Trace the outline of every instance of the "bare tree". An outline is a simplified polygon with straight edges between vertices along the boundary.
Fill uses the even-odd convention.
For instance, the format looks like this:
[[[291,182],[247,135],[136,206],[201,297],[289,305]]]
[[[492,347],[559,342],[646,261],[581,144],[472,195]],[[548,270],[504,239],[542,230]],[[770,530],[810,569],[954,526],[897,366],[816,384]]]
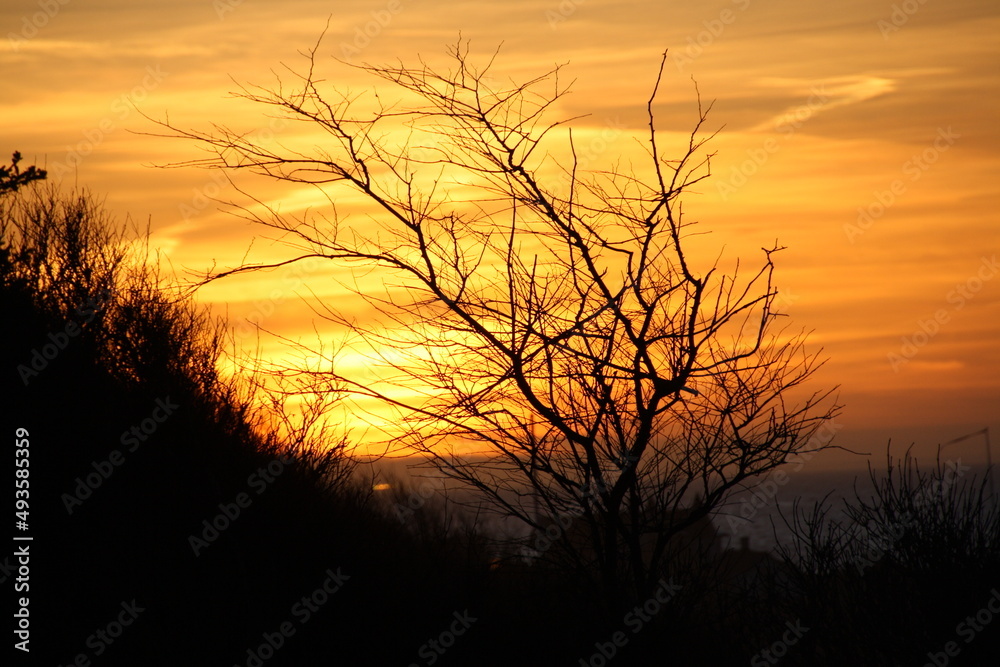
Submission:
[[[569,88],[560,80],[561,66],[524,83],[498,83],[490,74],[493,58],[481,69],[469,62],[467,42],[448,50],[453,66],[445,73],[429,65],[355,66],[385,85],[369,99],[324,86],[315,71],[318,42],[292,87],[243,87],[240,95],[325,132],[326,143],[307,149],[267,147],[223,126],[206,133],[162,124],[171,136],[194,140],[214,153],[212,157],[168,165],[247,170],[293,184],[311,184],[328,196],[333,215],[290,218],[257,202],[243,214],[276,231],[298,252],[278,263],[244,265],[208,276],[208,280],[319,257],[356,270],[355,288],[378,314],[373,320],[356,320],[326,303],[319,312],[366,344],[385,370],[375,382],[330,370],[329,374],[350,392],[396,410],[406,430],[393,443],[425,455],[442,473],[477,490],[493,510],[539,529],[569,515],[585,528],[590,547],[577,551],[577,562],[613,607],[648,596],[662,575],[670,538],[712,512],[735,486],[781,465],[789,455],[830,446],[809,437],[838,411],[829,391],[803,392],[797,404],[789,397],[822,363],[803,348],[804,336],[778,328],[773,258],[779,247],[764,249],[761,265],[748,273],[696,267],[683,247],[692,227],[682,218],[681,195],[711,174],[701,131],[709,109],[698,103],[698,116],[680,157],[667,159],[654,115],[666,54],[646,105],[645,169],[584,170],[579,163],[569,119],[548,120]],[[337,217],[334,201],[351,192],[372,207],[363,222]],[[455,455],[455,446],[473,443],[485,456]],[[557,145],[571,157],[561,163],[553,154]],[[398,103],[384,103],[388,88],[399,95]]]

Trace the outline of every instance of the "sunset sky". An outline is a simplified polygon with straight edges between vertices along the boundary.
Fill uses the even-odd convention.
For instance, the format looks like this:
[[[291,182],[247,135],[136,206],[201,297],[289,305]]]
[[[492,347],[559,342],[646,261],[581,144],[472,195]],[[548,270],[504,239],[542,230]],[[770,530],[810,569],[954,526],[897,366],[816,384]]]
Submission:
[[[837,443],[882,457],[888,440],[929,453],[935,444],[988,427],[1000,461],[1000,106],[1000,5],[991,0],[842,1],[744,0],[698,2],[513,0],[501,3],[394,0],[289,1],[7,0],[0,9],[0,149],[48,169],[52,179],[92,189],[116,216],[152,224],[152,240],[180,275],[239,264],[258,229],[235,217],[209,198],[242,201],[236,190],[204,170],[154,167],[205,156],[193,143],[142,135],[159,131],[143,114],[185,128],[209,130],[214,122],[278,143],[308,141],[310,128],[269,119],[264,108],[231,96],[239,84],[271,85],[306,62],[299,52],[311,47],[330,20],[318,61],[327,85],[363,93],[374,83],[330,56],[361,64],[416,63],[418,55],[444,66],[446,46],[469,38],[474,59],[487,60],[499,46],[494,75],[523,81],[563,62],[574,91],[554,109],[558,116],[590,115],[573,123],[575,137],[590,147],[592,168],[605,168],[644,138],[645,106],[663,49],[669,49],[658,115],[662,130],[682,136],[696,119],[693,77],[705,102],[715,100],[706,128],[722,130],[714,140],[713,177],[685,199],[685,213],[712,233],[698,242],[755,264],[775,239],[788,248],[777,257],[777,281],[792,324],[808,331],[830,361],[815,378],[816,388],[839,384],[844,411]],[[312,292],[350,305],[336,284],[320,272],[303,270],[223,282],[203,290],[198,297],[239,324],[255,312],[263,327],[287,337],[312,339],[311,314],[298,297]],[[312,191],[251,179],[239,183],[287,214],[322,203]],[[983,460],[981,437],[948,448],[946,456]],[[289,257],[289,250],[258,241],[249,256],[256,261]],[[280,355],[282,347],[266,335],[260,342],[266,355]],[[862,461],[831,455],[823,465],[864,465]]]

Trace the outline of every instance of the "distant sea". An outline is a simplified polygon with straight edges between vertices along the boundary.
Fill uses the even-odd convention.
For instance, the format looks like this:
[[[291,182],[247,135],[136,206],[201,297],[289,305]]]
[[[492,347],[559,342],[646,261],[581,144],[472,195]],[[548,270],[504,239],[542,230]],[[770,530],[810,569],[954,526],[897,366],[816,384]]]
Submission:
[[[845,499],[853,500],[857,497],[868,499],[872,498],[873,486],[867,469],[823,471],[807,469],[796,470],[793,464],[780,469],[783,474],[771,475],[755,481],[755,486],[732,492],[724,506],[718,508],[712,519],[721,536],[723,548],[740,548],[742,538],[749,538],[749,548],[759,551],[770,551],[779,543],[790,542],[792,535],[781,516],[791,521],[794,506],[797,500],[800,513],[810,514],[815,503],[825,500],[831,509],[826,516],[833,521],[847,518],[843,510]],[[522,523],[487,515],[480,517],[480,526],[496,534],[523,535],[527,531]],[[407,482],[411,487],[440,488],[440,483],[415,476],[400,465],[389,467],[382,465],[383,474],[391,471],[389,479]],[[983,464],[970,465],[962,463],[960,482],[984,479],[987,468]],[[476,505],[475,495],[464,490],[449,494],[451,499],[466,507]],[[921,461],[921,472],[929,473],[934,463]],[[994,482],[1000,490],[1000,471],[994,469]],[[419,512],[423,501],[417,500],[412,504]],[[875,473],[884,476],[884,469]]]
[[[748,537],[750,548],[761,551],[772,550],[779,542],[788,543],[792,535],[782,516],[791,523],[794,503],[798,501],[800,514],[809,515],[815,504],[826,498],[826,504],[832,509],[827,515],[830,520],[846,520],[843,510],[845,499],[852,501],[856,498],[869,499],[873,496],[873,485],[868,470],[811,471],[807,470],[794,471],[794,466],[786,466],[782,484],[767,483],[777,478],[771,476],[753,488],[734,492],[712,520],[723,537],[724,546],[740,547],[741,538]],[[960,470],[958,483],[983,480],[987,471],[986,465],[968,465],[952,462],[952,470]],[[1000,472],[994,470],[994,483],[1000,489]],[[921,472],[930,472],[930,467],[921,462]],[[884,470],[876,470],[876,475],[884,476]]]

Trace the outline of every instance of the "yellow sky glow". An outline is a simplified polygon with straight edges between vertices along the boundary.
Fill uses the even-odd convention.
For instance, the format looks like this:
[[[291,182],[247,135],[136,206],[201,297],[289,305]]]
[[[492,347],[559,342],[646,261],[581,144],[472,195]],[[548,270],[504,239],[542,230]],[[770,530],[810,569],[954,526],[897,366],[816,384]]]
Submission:
[[[704,104],[715,101],[705,130],[721,130],[711,145],[713,175],[685,200],[685,216],[712,233],[692,240],[692,253],[703,267],[722,250],[724,263],[740,257],[753,267],[776,239],[788,248],[776,257],[783,309],[829,359],[816,384],[841,384],[844,444],[881,455],[887,438],[924,447],[988,426],[1000,434],[1000,268],[1000,149],[1000,6],[989,0],[920,3],[915,13],[893,17],[893,2],[802,3],[791,0],[735,0],[715,3],[524,0],[503,3],[459,2],[388,2],[220,1],[65,3],[53,14],[40,14],[37,2],[15,0],[0,8],[4,36],[0,43],[0,124],[6,151],[18,150],[67,185],[80,184],[105,197],[113,214],[152,224],[153,241],[180,275],[236,265],[247,255],[255,262],[285,259],[290,249],[258,237],[264,230],[238,218],[217,200],[251,204],[216,173],[193,169],[158,169],[151,166],[205,157],[194,145],[144,135],[159,131],[143,114],[187,128],[209,130],[213,123],[252,133],[259,141],[307,148],[324,141],[311,127],[269,119],[268,110],[228,95],[241,83],[271,85],[305,62],[298,52],[313,47],[329,18],[319,66],[328,86],[370,95],[373,83],[329,56],[360,62],[445,63],[444,49],[461,35],[471,40],[473,57],[484,63],[502,42],[492,81],[524,80],[567,62],[560,81],[575,80],[572,93],[554,107],[552,118],[590,114],[572,123],[574,141],[591,169],[633,165],[644,171],[645,107],[662,50],[669,48],[657,113],[665,146],[680,146],[697,115],[693,76]],[[368,307],[345,287],[353,278],[342,270],[316,264],[212,284],[198,296],[256,340],[248,319],[284,337],[313,341],[313,314],[300,298],[312,293],[363,318]],[[330,213],[324,192],[235,175],[236,184],[286,215]],[[336,209],[346,224],[366,226],[377,212],[359,196],[338,193]],[[290,359],[281,342],[265,335],[258,341],[265,355]],[[551,141],[553,158],[565,159],[565,132]],[[345,356],[340,368],[364,370],[366,361]],[[453,199],[475,194],[456,182],[449,187]],[[980,444],[967,442],[969,459],[979,456]],[[553,179],[559,175],[548,162],[542,173]]]

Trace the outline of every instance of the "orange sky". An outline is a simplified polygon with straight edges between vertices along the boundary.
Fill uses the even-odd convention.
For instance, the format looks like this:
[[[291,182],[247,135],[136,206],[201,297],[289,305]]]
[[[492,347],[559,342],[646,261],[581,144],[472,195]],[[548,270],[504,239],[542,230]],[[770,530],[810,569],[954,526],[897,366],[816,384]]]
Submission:
[[[694,118],[692,76],[706,101],[716,100],[708,128],[725,127],[714,142],[713,178],[685,200],[685,212],[713,233],[706,240],[731,258],[759,259],[759,249],[777,239],[789,249],[778,257],[777,280],[794,324],[815,332],[810,340],[831,358],[816,382],[842,385],[839,443],[881,455],[890,436],[897,445],[915,441],[922,453],[935,444],[990,425],[994,442],[1000,441],[1000,214],[1000,8],[992,0],[808,3],[779,0],[708,2],[515,1],[502,3],[393,1],[277,2],[238,0],[164,2],[8,1],[1,8],[0,150],[21,152],[65,182],[90,187],[119,216],[151,221],[154,242],[180,271],[238,264],[256,230],[204,197],[235,198],[236,192],[204,171],[155,169],[151,165],[201,157],[194,145],[133,134],[156,129],[134,109],[179,126],[204,129],[217,122],[277,141],[308,141],[304,128],[267,119],[264,110],[229,96],[238,82],[272,84],[283,63],[296,68],[330,16],[330,28],[321,53],[379,64],[422,55],[438,63],[460,32],[484,59],[503,41],[497,75],[523,79],[565,62],[575,90],[557,107],[560,115],[592,114],[574,124],[574,136],[587,142],[594,168],[635,150],[632,137],[642,137],[644,107],[663,48],[670,49],[658,120],[668,132],[687,132]],[[237,324],[256,312],[264,327],[294,337],[311,332],[309,311],[298,301],[305,288],[353,308],[328,276],[307,268],[297,274],[260,275],[204,289],[201,299],[225,309]],[[246,180],[262,198],[290,213],[317,201],[314,193]],[[371,83],[325,57],[322,70],[330,84],[362,91]],[[946,452],[964,459],[982,458],[982,440],[971,440]],[[252,258],[282,257],[285,251],[257,242]],[[267,338],[261,342],[269,355],[281,349]]]

